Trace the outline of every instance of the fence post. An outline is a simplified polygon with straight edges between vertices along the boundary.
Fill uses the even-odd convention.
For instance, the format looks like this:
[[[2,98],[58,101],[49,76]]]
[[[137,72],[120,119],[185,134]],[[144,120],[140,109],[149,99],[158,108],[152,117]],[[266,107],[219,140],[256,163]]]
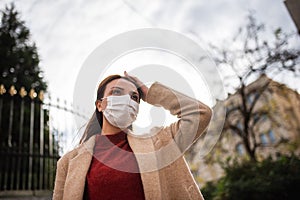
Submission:
[[[34,98],[36,97],[36,93],[35,93],[34,89],[31,89],[29,95],[29,96],[31,99],[30,123],[30,131],[29,148],[29,162],[28,179],[28,189],[30,190],[32,187],[32,183],[33,177],[32,179],[33,173],[32,175],[33,159],[33,143],[34,125]]]
[[[8,139],[8,146],[11,147],[12,147],[12,132],[13,116],[14,103],[13,96],[18,92],[16,91],[14,86],[11,86],[9,92],[11,96],[10,108],[9,121]]]
[[[18,156],[17,173],[16,190],[18,190],[20,186],[20,177],[22,173],[20,172],[22,171],[21,162],[22,156],[20,154],[22,153],[23,137],[23,133],[24,115],[24,98],[27,94],[27,93],[24,87],[21,87],[19,94],[21,97],[20,117],[20,122],[19,139],[19,146],[18,150],[19,156]]]
[[[6,90],[3,84],[1,84],[0,87],[0,96],[1,94],[0,103],[0,129],[1,131],[2,119],[2,111],[3,101],[2,96],[5,92],[6,94]]]
[[[0,87],[0,96],[1,94],[0,99],[0,138],[2,135],[1,136],[2,131],[2,114],[3,100],[3,96],[2,96],[5,92],[6,94],[6,90],[3,84],[1,84]],[[4,177],[2,173],[0,173],[0,184],[2,181],[2,177]],[[1,171],[3,169],[1,168],[0,168]],[[3,187],[1,186],[0,186],[1,189]],[[0,167],[3,167],[3,163],[2,166]]]
[[[41,101],[40,106],[40,168],[39,185],[39,189],[41,189],[43,188],[44,176],[43,171],[44,173],[44,162],[43,164],[44,158],[44,116],[43,103],[42,103],[44,99],[44,95],[43,91],[40,91],[39,96],[39,100]]]

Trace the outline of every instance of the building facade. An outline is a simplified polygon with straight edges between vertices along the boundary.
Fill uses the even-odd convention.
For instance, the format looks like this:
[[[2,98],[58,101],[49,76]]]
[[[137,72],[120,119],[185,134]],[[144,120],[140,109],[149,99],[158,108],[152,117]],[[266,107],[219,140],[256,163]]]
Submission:
[[[243,137],[245,133],[245,118],[248,118],[247,132],[248,132],[247,138],[251,149],[255,148],[255,158],[259,161],[270,156],[274,158],[281,154],[289,154],[294,153],[300,156],[300,94],[284,85],[272,80],[265,75],[263,75],[245,88],[245,101],[242,100],[240,92],[231,95],[223,102],[227,111],[224,127],[220,139],[208,155],[200,160],[200,148],[203,144],[201,139],[193,145],[192,150],[194,153],[194,157],[187,156],[193,172],[201,188],[207,181],[219,179],[223,175],[223,171],[219,163],[224,162],[230,158],[238,161],[250,159]],[[243,113],[241,110],[243,103],[247,106],[248,110],[253,106],[253,109],[248,113]],[[213,114],[218,115],[218,113]]]

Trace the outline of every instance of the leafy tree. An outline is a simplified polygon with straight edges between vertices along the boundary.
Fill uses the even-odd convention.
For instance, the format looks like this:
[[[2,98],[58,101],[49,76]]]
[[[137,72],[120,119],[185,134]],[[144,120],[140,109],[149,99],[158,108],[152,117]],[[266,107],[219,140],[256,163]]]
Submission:
[[[43,75],[41,70],[39,66],[39,57],[35,43],[30,41],[30,33],[29,29],[25,26],[25,22],[21,20],[18,11],[16,11],[14,4],[9,5],[11,6],[6,6],[4,10],[1,12],[0,37],[0,84],[4,84],[5,87],[8,88],[12,85],[14,85],[18,91],[23,85],[28,92],[32,88],[39,92],[41,90],[47,90],[47,84],[43,79]]]
[[[228,200],[226,199],[235,200],[235,199],[242,200],[257,200],[264,199],[262,200],[283,199],[298,199],[297,195],[298,193],[298,186],[300,183],[300,158],[292,155],[290,156],[280,156],[275,160],[268,158],[261,162],[252,162],[250,161],[242,163],[235,162],[231,164],[228,163],[223,166],[226,175],[217,181],[207,183],[205,187],[203,187],[201,191],[206,199],[217,200]]]
[[[295,48],[291,47],[290,43],[293,38],[294,34],[289,34],[285,33],[279,28],[274,31],[273,38],[265,38],[264,25],[257,22],[254,16],[250,13],[247,19],[247,24],[239,29],[237,33],[226,47],[219,47],[211,45],[214,58],[221,71],[226,72],[225,80],[227,89],[232,92],[229,95],[229,99],[233,92],[237,98],[238,104],[233,105],[227,109],[226,118],[223,133],[232,132],[236,134],[241,140],[247,153],[252,161],[257,161],[257,157],[256,152],[258,148],[264,147],[264,144],[257,140],[257,134],[254,127],[263,117],[268,116],[269,119],[274,121],[272,110],[265,109],[257,110],[255,108],[257,104],[264,94],[268,93],[272,93],[269,86],[272,81],[269,79],[253,91],[249,90],[247,86],[254,80],[266,74],[269,76],[274,77],[283,72],[295,76],[299,76],[300,72],[299,58],[300,52],[299,48]],[[239,120],[231,120],[238,117],[238,115]]]

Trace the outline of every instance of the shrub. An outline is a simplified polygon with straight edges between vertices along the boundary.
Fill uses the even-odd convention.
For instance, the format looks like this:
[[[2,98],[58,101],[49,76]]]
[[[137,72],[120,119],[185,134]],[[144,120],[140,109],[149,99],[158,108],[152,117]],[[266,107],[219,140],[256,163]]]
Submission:
[[[245,200],[249,199],[254,200],[265,199],[263,200],[274,199],[291,199],[296,198],[296,194],[298,194],[300,182],[300,159],[293,155],[291,156],[281,156],[275,160],[269,158],[261,162],[252,162],[248,161],[240,164],[236,163],[224,166],[224,170],[226,175],[216,182],[209,182],[202,190],[203,196],[209,200],[213,199],[216,200],[220,199],[225,200],[229,199],[233,200],[237,199],[241,200]]]

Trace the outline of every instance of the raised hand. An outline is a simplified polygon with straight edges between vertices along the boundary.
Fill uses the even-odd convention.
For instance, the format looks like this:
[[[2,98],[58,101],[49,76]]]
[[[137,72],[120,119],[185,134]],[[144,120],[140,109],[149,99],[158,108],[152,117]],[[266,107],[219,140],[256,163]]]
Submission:
[[[129,75],[125,70],[124,72],[124,76],[128,78],[134,82],[135,82],[138,87],[142,90],[142,97],[141,97],[143,101],[146,101],[148,91],[148,87],[141,81],[137,78],[137,77]]]

